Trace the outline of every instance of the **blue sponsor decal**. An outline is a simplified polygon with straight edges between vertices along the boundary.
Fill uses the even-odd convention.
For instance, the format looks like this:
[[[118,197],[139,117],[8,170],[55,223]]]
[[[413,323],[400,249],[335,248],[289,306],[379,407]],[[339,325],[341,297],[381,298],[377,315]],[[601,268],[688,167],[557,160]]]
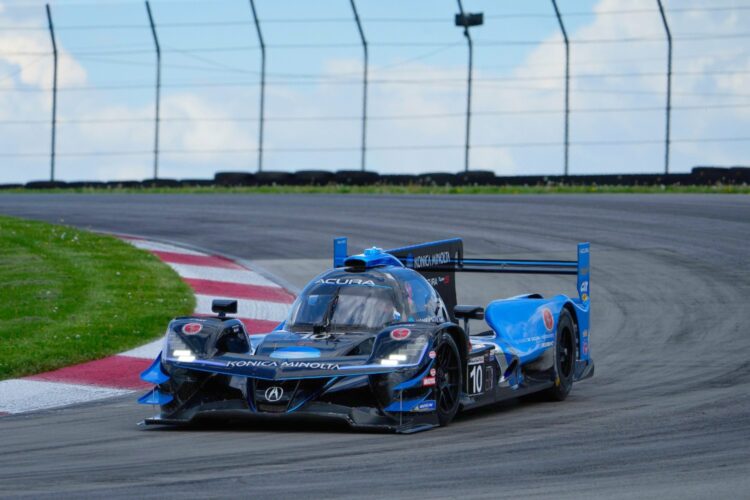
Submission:
[[[293,347],[281,348],[276,350],[270,354],[270,358],[283,359],[300,359],[319,358],[321,354],[320,350],[310,347],[298,346],[300,347]]]
[[[436,408],[436,401],[434,400],[426,400],[416,406],[416,410],[421,411],[426,411],[435,410]]]

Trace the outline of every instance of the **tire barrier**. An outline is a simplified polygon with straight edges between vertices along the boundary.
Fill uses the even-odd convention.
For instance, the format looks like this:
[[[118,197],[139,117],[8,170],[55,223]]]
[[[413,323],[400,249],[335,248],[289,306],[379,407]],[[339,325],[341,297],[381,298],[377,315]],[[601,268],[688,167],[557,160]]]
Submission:
[[[175,179],[166,179],[161,178],[157,179],[147,179],[142,182],[142,186],[146,188],[168,188],[179,187],[180,183]]]
[[[302,170],[294,173],[293,185],[301,185],[324,186],[334,181],[334,175],[331,171],[316,170]]]
[[[189,187],[209,187],[215,185],[215,181],[210,179],[181,179],[179,182],[180,186]]]
[[[430,173],[420,174],[418,177],[419,184],[426,186],[453,186],[458,185],[458,176],[455,174],[438,172],[434,173]]]
[[[550,183],[552,181],[548,181],[548,177],[542,176],[500,176],[495,178],[495,186],[531,186],[542,185]]]
[[[294,178],[293,174],[289,172],[273,171],[264,171],[256,174],[256,180],[259,186],[291,185]]]
[[[44,189],[65,188],[67,185],[67,183],[62,181],[30,181],[25,184],[26,189]]]
[[[68,182],[66,187],[73,189],[100,189],[108,187],[105,182],[97,181],[77,181],[75,182]]]
[[[731,176],[729,168],[699,166],[692,169],[692,174],[696,179],[698,184],[715,184],[719,183],[726,184],[730,182]]]
[[[496,181],[495,173],[491,171],[471,171],[467,172],[459,173],[456,176],[460,185],[477,186],[485,186],[494,185]]]
[[[418,183],[418,175],[402,174],[390,174],[388,175],[380,175],[379,183],[383,185],[391,185],[404,186]]]
[[[138,188],[142,187],[142,181],[137,181],[126,180],[124,181],[111,181],[106,183],[107,188],[120,189],[129,189]]]
[[[374,185],[380,181],[380,176],[378,173],[369,171],[349,170],[342,170],[334,173],[334,182],[338,184],[356,186]]]
[[[215,184],[219,186],[252,186],[257,184],[255,174],[244,172],[217,172],[214,177]]]
[[[750,184],[750,167],[730,167],[730,176],[734,183],[735,184]]]
[[[79,181],[67,183],[62,181],[32,181],[25,184],[10,183],[0,185],[0,189],[107,188],[111,189],[160,188],[210,186],[238,187],[247,186],[322,186],[331,184],[354,186],[388,185],[401,186],[413,185],[430,186],[555,186],[559,185],[578,186],[696,186],[723,185],[750,185],[750,167],[737,166],[723,167],[697,166],[690,173],[664,174],[616,174],[553,176],[548,175],[518,176],[497,176],[491,171],[473,171],[456,173],[435,172],[420,174],[380,174],[371,171],[343,170],[335,172],[320,170],[303,170],[295,172],[267,171],[257,173],[243,172],[216,172],[214,179],[147,179],[143,181]]]

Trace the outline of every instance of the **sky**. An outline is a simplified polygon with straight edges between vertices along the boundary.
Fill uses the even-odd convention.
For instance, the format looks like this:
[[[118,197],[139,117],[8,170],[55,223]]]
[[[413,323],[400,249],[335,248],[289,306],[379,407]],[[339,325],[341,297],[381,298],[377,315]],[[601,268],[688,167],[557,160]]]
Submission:
[[[153,177],[156,57],[145,4],[134,0],[61,0],[50,2],[59,53],[56,178],[60,180],[127,180]],[[159,176],[167,178],[209,178],[217,171],[257,171],[260,50],[248,0],[151,0],[151,6],[162,51],[162,77]],[[369,81],[366,168],[381,173],[457,172],[463,170],[468,50],[462,31],[452,23],[458,3],[448,0],[355,0],[369,45]],[[656,0],[558,0],[570,43],[570,174],[663,172],[664,168],[667,42]],[[339,170],[360,168],[363,52],[349,0],[255,0],[267,51],[267,73],[263,170],[293,171],[302,169]],[[563,166],[565,52],[561,32],[550,0],[464,0],[466,12],[484,12],[484,25],[470,29],[475,46],[470,168],[505,175],[562,174]],[[750,165],[750,0],[664,0],[673,41],[671,172],[686,172],[696,165]],[[0,0],[0,184],[49,178],[53,59],[43,0]]]

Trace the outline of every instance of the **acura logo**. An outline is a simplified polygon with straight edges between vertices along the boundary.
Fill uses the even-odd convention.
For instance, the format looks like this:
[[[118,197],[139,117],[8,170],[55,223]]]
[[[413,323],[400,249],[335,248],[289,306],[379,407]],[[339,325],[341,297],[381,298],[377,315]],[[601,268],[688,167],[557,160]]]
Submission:
[[[277,386],[273,386],[266,389],[265,394],[265,399],[270,402],[276,402],[280,401],[283,395],[283,391],[282,387]]]

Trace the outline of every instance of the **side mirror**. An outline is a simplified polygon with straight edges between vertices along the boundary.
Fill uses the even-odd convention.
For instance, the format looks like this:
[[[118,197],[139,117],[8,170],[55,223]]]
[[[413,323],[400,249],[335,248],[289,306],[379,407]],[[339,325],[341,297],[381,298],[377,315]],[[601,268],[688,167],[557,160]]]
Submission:
[[[480,306],[468,305],[456,305],[454,308],[454,314],[457,319],[463,319],[463,326],[467,335],[470,335],[469,326],[469,320],[472,319],[480,320],[484,319],[484,308]]]
[[[229,299],[214,299],[212,302],[212,311],[218,314],[220,318],[224,318],[228,314],[236,314],[238,310],[238,304],[237,300]]]
[[[475,319],[479,320],[484,319],[484,308],[480,306],[468,305],[456,305],[454,308],[454,314],[456,318],[471,319]]]

